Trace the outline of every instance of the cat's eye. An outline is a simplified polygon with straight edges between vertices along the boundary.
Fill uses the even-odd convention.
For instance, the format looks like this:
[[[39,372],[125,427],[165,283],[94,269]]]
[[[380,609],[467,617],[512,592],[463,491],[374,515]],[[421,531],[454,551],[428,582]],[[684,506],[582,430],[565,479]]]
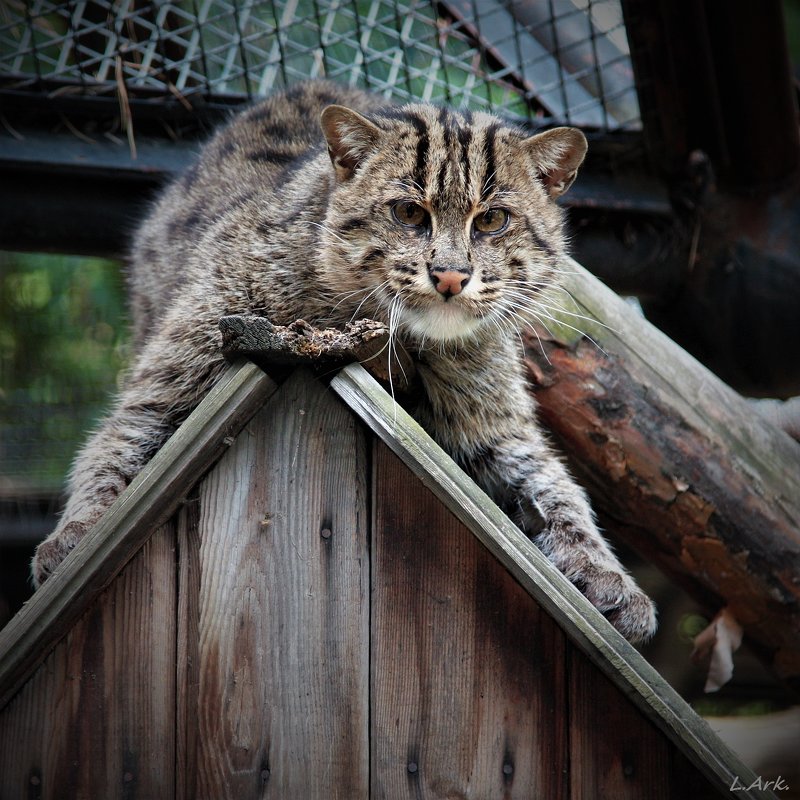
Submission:
[[[427,211],[420,205],[411,201],[402,201],[395,203],[392,207],[392,214],[395,220],[404,226],[416,228],[424,228],[428,227],[430,219]]]
[[[501,208],[491,208],[486,211],[477,215],[473,220],[473,229],[475,234],[494,234],[502,232],[507,227],[510,217],[509,212]]]

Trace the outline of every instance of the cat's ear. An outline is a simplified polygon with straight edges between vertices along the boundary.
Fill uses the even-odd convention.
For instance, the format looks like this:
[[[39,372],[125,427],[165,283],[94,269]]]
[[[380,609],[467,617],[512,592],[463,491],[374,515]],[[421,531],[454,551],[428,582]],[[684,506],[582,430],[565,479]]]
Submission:
[[[328,145],[328,151],[338,179],[342,181],[349,179],[363,158],[375,149],[382,131],[366,118],[354,111],[343,106],[333,105],[325,108],[321,113],[320,123]]]
[[[553,199],[565,193],[575,179],[579,167],[583,161],[587,150],[587,141],[583,133],[576,128],[558,127],[530,137],[523,144],[532,158],[546,189]]]

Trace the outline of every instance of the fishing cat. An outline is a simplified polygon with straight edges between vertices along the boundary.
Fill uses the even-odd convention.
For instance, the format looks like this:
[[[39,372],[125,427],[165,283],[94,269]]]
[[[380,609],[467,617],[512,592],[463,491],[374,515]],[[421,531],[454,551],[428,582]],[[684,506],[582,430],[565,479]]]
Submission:
[[[585,136],[575,129],[559,128],[532,136],[488,114],[453,111],[424,104],[395,107],[367,93],[325,82],[310,82],[276,95],[241,113],[208,143],[196,163],[164,193],[135,237],[131,261],[134,361],[114,409],[78,455],[71,475],[69,500],[56,530],[38,547],[33,564],[34,582],[40,584],[124,489],[209,390],[226,366],[220,351],[219,319],[228,314],[255,313],[283,326],[301,318],[319,326],[342,326],[356,316],[387,322],[397,343],[413,355],[425,391],[413,414],[444,449],[477,480],[628,639],[645,640],[655,629],[654,606],[626,573],[598,531],[584,492],[574,483],[538,428],[520,357],[519,329],[547,307],[547,292],[558,283],[559,261],[565,250],[562,213],[553,201],[571,185],[587,150]]]

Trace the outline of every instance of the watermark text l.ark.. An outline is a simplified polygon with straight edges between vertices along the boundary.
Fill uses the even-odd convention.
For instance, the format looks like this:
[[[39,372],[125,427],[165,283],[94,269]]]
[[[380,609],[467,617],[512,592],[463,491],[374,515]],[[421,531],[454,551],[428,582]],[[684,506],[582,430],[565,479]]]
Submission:
[[[780,776],[773,779],[765,779],[760,776],[758,777],[748,785],[741,783],[737,775],[730,786],[730,792],[741,791],[757,790],[787,791],[790,787],[788,783]]]

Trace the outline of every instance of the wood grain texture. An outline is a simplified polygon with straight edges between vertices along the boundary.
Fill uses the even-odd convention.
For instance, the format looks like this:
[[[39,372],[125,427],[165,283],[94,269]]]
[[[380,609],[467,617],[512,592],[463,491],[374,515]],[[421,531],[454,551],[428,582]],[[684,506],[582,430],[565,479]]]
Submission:
[[[154,534],[106,592],[102,593],[48,656],[0,716],[0,798],[74,799],[165,798],[173,796],[175,764],[175,684],[172,678],[175,660],[175,574],[174,525],[166,524]]]
[[[641,656],[563,576],[475,484],[454,463],[358,364],[343,369],[331,382],[331,386],[364,421],[423,481],[505,567],[569,637],[654,724],[658,726],[715,786],[725,792],[736,776],[747,787],[757,778]],[[752,791],[752,797],[775,797],[771,792]]]
[[[621,695],[618,689],[579,652],[572,649],[568,660],[569,690],[568,722],[570,735],[571,800],[582,800],[587,797],[610,798],[617,800],[684,800],[710,800],[723,794],[722,787],[713,787],[701,774],[645,716],[636,713],[631,703]]]
[[[211,473],[191,475],[185,447],[174,454],[182,469],[161,477],[168,498],[180,479],[184,503],[176,518],[152,536],[141,516],[134,527],[141,547],[107,591],[84,600],[78,620],[36,612],[25,624],[64,622],[60,642],[0,714],[0,797],[257,798],[450,798],[707,797],[710,786],[725,794],[735,778],[748,787],[756,778],[498,509],[365,372],[356,365],[346,368],[330,385],[418,476],[414,476],[381,444],[373,454],[372,551],[370,555],[369,455],[363,430],[349,410],[306,372],[295,373],[240,432]],[[265,384],[228,394],[240,407],[213,411],[213,419],[241,419]],[[187,448],[204,447],[226,429],[204,418]],[[67,568],[69,591],[94,586]],[[653,791],[646,778],[658,775],[670,792]],[[775,797],[770,792],[738,791],[737,797]],[[156,480],[142,502],[158,504]]]
[[[567,747],[565,637],[555,624],[444,505],[380,442],[374,451],[373,622],[371,673],[372,798],[458,798],[484,800],[540,797],[552,800],[567,798],[569,760]]]
[[[81,541],[54,573],[0,633],[0,710],[36,667],[140,548],[156,527],[170,517],[198,479],[227,447],[237,432],[275,388],[275,384],[255,365],[243,362],[230,369],[97,524]]]
[[[199,529],[200,501],[195,490],[177,516],[177,534],[176,547],[178,567],[178,588],[175,673],[176,699],[175,739],[176,759],[175,800],[193,800],[197,796],[198,716],[199,685],[200,677],[199,628],[200,544]]]
[[[368,676],[369,562],[367,546],[366,446],[363,432],[345,408],[306,372],[296,372],[240,435],[236,443],[199,487],[198,652],[200,666],[197,703],[185,702],[186,714],[197,708],[196,798],[300,798],[304,800],[366,797],[368,778]]]
[[[590,491],[607,527],[680,584],[713,613],[725,605],[734,614],[758,653],[791,687],[800,685],[800,444],[759,415],[749,403],[641,317],[609,289],[574,262],[565,263],[565,292],[560,295],[546,329],[529,338],[527,352],[541,417],[570,457],[575,472]]]

